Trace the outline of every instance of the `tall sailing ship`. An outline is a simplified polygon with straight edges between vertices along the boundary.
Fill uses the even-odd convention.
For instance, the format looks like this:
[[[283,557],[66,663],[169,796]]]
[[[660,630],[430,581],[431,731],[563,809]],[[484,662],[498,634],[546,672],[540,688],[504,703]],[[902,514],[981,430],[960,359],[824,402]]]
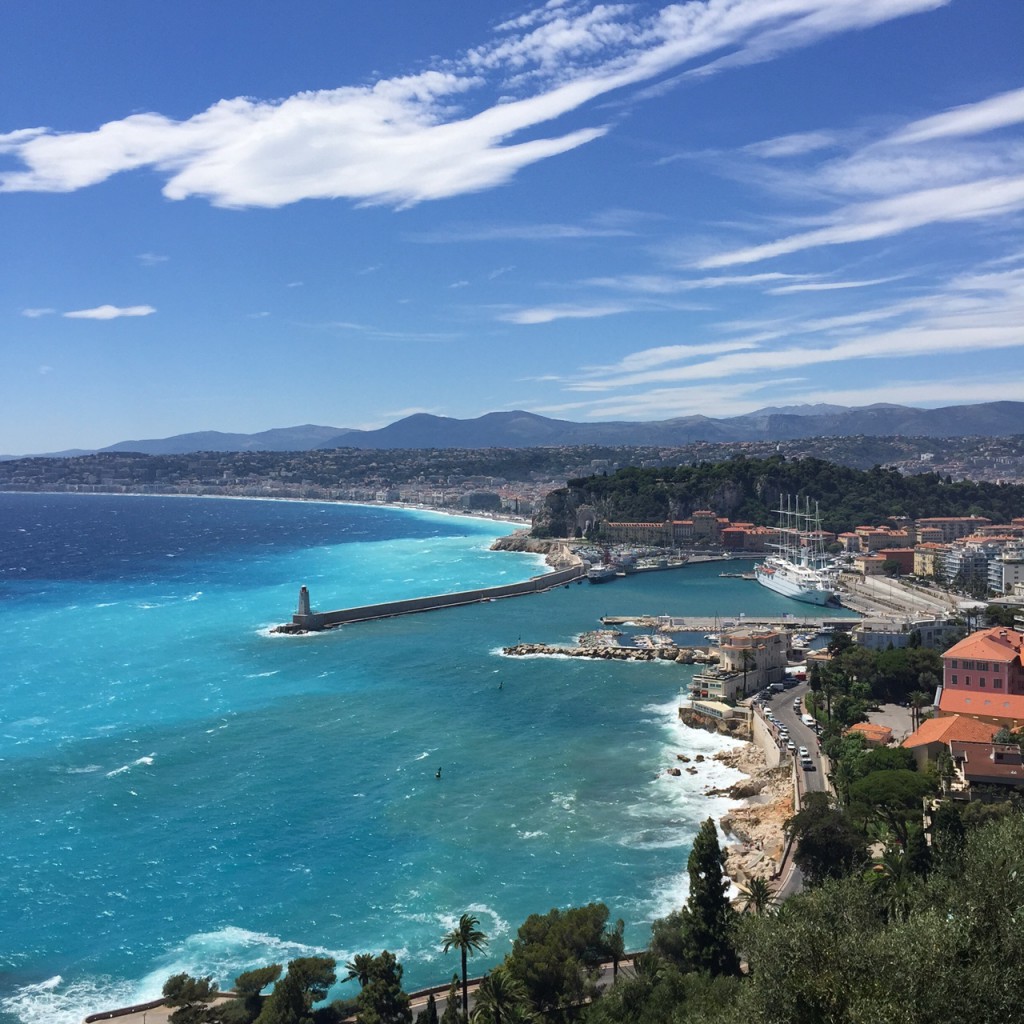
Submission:
[[[817,502],[812,510],[809,497],[802,506],[799,498],[780,496],[777,531],[778,541],[770,545],[775,551],[754,568],[755,578],[762,585],[784,596],[807,603],[825,605],[838,603],[837,570],[825,551]]]

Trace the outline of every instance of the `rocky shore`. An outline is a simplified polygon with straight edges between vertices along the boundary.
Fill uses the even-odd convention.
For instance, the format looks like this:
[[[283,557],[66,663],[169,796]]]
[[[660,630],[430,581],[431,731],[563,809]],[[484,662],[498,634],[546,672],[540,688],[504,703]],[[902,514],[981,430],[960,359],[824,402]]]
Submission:
[[[724,795],[743,803],[729,811],[720,821],[723,832],[735,841],[726,846],[727,872],[734,882],[741,885],[751,878],[759,876],[770,879],[781,862],[785,844],[784,823],[794,813],[792,775],[789,765],[768,769],[762,750],[750,742],[740,747],[716,754],[714,759],[743,773],[747,778],[724,790],[710,789],[707,795]]]
[[[503,648],[503,655],[515,656],[545,655],[609,660],[648,661],[666,660],[684,664],[694,664],[708,661],[706,652],[687,648],[678,648],[671,644],[648,647],[625,647],[608,644],[583,643],[581,637],[581,643],[573,646],[552,645],[539,643],[521,643]]]

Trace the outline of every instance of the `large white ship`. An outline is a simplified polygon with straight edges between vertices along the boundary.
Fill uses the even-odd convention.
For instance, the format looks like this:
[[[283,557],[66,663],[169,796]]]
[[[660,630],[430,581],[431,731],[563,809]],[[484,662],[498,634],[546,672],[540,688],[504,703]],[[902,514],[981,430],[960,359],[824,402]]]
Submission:
[[[820,521],[817,504],[812,511],[809,498],[802,507],[799,499],[780,497],[778,532],[778,542],[771,545],[776,551],[754,567],[755,578],[762,585],[782,595],[803,602],[819,605],[838,604],[838,598],[836,583],[837,571],[824,550]]]

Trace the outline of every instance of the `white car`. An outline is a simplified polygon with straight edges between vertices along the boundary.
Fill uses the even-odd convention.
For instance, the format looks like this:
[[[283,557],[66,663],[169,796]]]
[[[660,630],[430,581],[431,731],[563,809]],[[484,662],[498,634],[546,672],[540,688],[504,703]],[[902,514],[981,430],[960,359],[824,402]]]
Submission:
[[[787,742],[787,750],[790,752],[796,752],[796,744],[791,740]]]
[[[807,748],[802,745],[799,749],[799,755],[801,759],[809,757],[809,753]]]

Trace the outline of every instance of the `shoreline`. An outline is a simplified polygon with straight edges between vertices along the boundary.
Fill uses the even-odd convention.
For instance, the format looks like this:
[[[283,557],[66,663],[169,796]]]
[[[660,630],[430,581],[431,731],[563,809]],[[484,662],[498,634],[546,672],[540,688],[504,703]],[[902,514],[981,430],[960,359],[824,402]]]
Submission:
[[[752,878],[761,877],[773,882],[781,865],[785,846],[784,822],[794,813],[791,773],[787,765],[769,768],[762,748],[752,741],[743,741],[741,746],[714,754],[715,760],[741,772],[747,778],[724,790],[710,790],[705,794],[710,796],[721,795],[735,799],[738,803],[719,818],[719,827],[729,842],[725,845],[726,871],[735,886],[740,887]]]

